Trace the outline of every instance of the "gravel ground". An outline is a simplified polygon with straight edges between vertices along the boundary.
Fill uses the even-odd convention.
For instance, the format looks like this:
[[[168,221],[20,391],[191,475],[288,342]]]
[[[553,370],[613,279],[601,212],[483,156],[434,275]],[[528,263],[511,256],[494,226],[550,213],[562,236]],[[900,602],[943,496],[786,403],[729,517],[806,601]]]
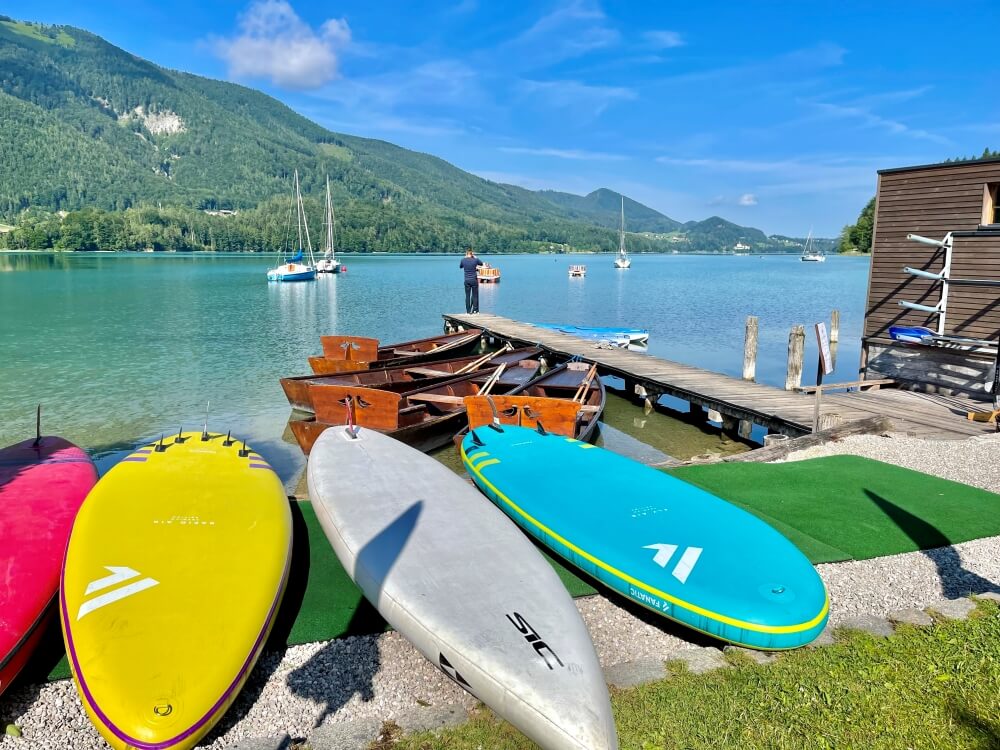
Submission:
[[[284,653],[265,654],[238,700],[205,744],[218,749],[244,738],[289,732],[293,737],[307,737],[316,726],[326,722],[374,717],[385,720],[404,710],[423,704],[472,706],[474,701],[422,658],[401,636],[392,633],[291,647]],[[939,599],[1000,590],[1000,536],[938,549],[864,561],[817,566],[831,593],[831,624],[862,614],[885,615],[897,609],[926,606]],[[858,436],[791,455],[789,461],[841,452],[866,456],[1000,492],[1000,436],[984,436],[962,441],[927,441],[904,437]],[[16,688],[0,700],[0,718],[16,723],[23,731],[22,739],[3,737],[0,750],[106,748],[87,719],[70,680],[48,685]],[[602,663],[607,665],[708,643],[689,632],[633,607],[624,608],[599,595],[576,601],[589,628]]]

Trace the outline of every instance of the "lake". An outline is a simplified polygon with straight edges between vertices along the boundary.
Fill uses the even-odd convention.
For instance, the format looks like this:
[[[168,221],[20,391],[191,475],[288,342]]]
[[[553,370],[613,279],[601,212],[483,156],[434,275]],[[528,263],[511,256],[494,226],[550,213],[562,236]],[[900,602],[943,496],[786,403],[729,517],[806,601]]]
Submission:
[[[263,256],[115,254],[24,254],[0,253],[0,446],[34,435],[34,406],[43,403],[43,431],[67,437],[90,450],[104,468],[138,444],[180,429],[201,428],[208,408],[209,428],[243,437],[272,462],[287,483],[298,477],[305,460],[285,433],[289,410],[277,378],[308,371],[306,355],[318,353],[321,333],[372,335],[388,342],[434,335],[443,330],[441,313],[462,311],[464,303],[459,256],[395,255],[343,256],[349,272],[305,283],[267,284],[264,273],[274,260]],[[481,288],[481,310],[527,321],[650,328],[649,353],[730,374],[741,373],[745,317],[760,317],[759,382],[783,385],[788,333],[793,324],[807,325],[805,383],[812,382],[817,350],[811,324],[828,319],[833,308],[841,311],[841,332],[836,371],[826,380],[854,380],[857,374],[869,262],[865,257],[829,257],[826,263],[801,263],[796,256],[636,255],[629,271],[614,270],[611,255],[487,257],[502,270],[502,283]],[[622,398],[610,403],[607,423],[678,457],[714,449],[720,441],[716,434],[656,414],[650,419]],[[587,264],[585,279],[568,278],[569,263]]]

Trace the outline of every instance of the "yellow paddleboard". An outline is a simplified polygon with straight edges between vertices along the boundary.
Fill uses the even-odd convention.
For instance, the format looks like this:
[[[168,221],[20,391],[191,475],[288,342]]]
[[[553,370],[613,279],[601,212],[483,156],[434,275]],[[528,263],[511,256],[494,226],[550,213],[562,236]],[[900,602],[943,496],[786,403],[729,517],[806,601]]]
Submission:
[[[289,506],[280,480],[261,455],[224,436],[188,432],[139,449],[111,469],[88,495],[75,521],[66,552],[60,596],[62,630],[77,687],[90,719],[114,749],[162,750],[190,749],[207,733],[234,700],[259,655],[274,620],[284,590],[291,554],[292,526]]]

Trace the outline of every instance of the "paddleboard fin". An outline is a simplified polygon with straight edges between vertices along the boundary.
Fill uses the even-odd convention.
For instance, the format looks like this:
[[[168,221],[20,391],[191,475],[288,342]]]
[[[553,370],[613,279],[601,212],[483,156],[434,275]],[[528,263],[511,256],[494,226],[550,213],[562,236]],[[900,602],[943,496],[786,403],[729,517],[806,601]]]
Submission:
[[[231,428],[227,433],[226,439],[223,443],[223,447],[230,447],[234,442],[231,437]]]
[[[155,452],[162,452],[166,451],[167,447],[163,442],[164,436],[162,433],[161,436],[155,448]]]
[[[182,444],[188,439],[182,436],[183,429],[182,425],[179,429],[178,433],[174,440],[174,443],[178,444]]]
[[[478,447],[483,447],[485,444],[479,437],[475,431],[470,429],[470,434],[473,444]]]
[[[33,443],[33,447],[38,448],[41,443],[41,432],[40,428],[41,410],[41,404],[39,403],[36,409],[36,437]]]
[[[250,451],[248,450],[245,439],[242,442],[242,447],[237,454],[241,457],[245,457],[249,456]]]
[[[207,428],[209,412],[210,404],[210,399],[206,404],[206,412],[204,425],[203,432],[201,436],[201,441],[206,442],[210,439]]]

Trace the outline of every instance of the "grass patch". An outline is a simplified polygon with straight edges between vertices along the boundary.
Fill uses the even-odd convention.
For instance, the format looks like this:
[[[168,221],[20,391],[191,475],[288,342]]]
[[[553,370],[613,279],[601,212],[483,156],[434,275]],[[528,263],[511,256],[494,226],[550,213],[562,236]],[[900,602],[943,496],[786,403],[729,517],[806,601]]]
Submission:
[[[784,654],[771,665],[759,666],[746,659],[732,659],[733,668],[698,677],[680,669],[668,680],[613,694],[613,704],[622,750],[646,750],[732,748],[770,750],[774,748],[865,748],[869,750],[896,750],[900,748],[949,748],[953,750],[986,750],[1000,747],[1000,610],[995,603],[982,602],[967,622],[943,622],[931,628],[902,627],[891,639],[881,639],[855,632],[845,633],[835,646]],[[436,734],[422,734],[398,739],[393,750],[528,750],[536,746],[484,708],[468,724]]]
[[[41,25],[17,21],[3,21],[2,24],[14,32],[45,43],[54,44],[68,48],[75,46],[76,40],[64,30],[60,29],[56,30]]]
[[[353,158],[353,154],[348,148],[334,144],[326,143],[319,143],[318,147],[321,154],[335,158],[344,161],[351,161]]]

